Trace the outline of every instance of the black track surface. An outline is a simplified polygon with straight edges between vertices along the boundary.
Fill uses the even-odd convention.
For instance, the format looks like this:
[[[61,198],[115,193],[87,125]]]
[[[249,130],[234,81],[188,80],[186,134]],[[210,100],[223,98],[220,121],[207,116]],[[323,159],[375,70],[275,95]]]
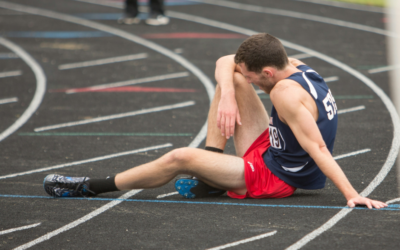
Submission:
[[[67,225],[110,202],[98,200],[45,199],[42,181],[47,174],[55,172],[72,176],[104,177],[155,159],[172,149],[189,145],[205,123],[210,101],[205,88],[199,79],[191,73],[188,77],[142,84],[136,86],[196,89],[195,93],[139,92],[95,92],[68,94],[51,90],[79,88],[152,76],[187,71],[183,66],[158,52],[117,36],[86,38],[26,38],[11,36],[13,31],[97,31],[90,28],[64,21],[0,8],[0,34],[22,48],[35,59],[43,69],[47,79],[46,93],[39,108],[23,126],[0,143],[0,176],[28,171],[171,142],[172,147],[49,171],[24,175],[0,180],[0,249],[13,249]],[[173,183],[154,190],[144,190],[131,197],[140,201],[123,202],[86,222],[33,246],[36,249],[207,249],[277,230],[276,235],[232,247],[232,249],[285,249],[325,223],[340,210],[332,207],[344,207],[347,201],[329,180],[325,189],[316,191],[297,190],[292,197],[278,200],[234,200],[225,196],[213,199],[195,199],[205,204],[169,203],[161,201],[188,201],[177,195],[156,199],[158,195],[174,192]],[[168,10],[204,17],[261,32],[267,32],[287,41],[307,47],[336,59],[366,75],[388,94],[389,90],[389,73],[369,74],[367,69],[387,65],[385,36],[354,29],[288,17],[251,12],[204,4],[167,6]],[[335,96],[348,96],[336,99],[339,110],[364,105],[364,110],[340,115],[338,132],[334,152],[335,156],[368,148],[370,152],[342,159],[338,161],[357,191],[362,192],[377,175],[388,157],[393,138],[393,125],[390,115],[381,98],[361,81],[343,70],[317,58],[310,58],[302,60],[325,77],[337,76],[340,80],[328,84]],[[400,229],[399,210],[370,211],[361,209],[353,211],[334,226],[307,244],[303,249],[398,249],[400,245],[398,233]],[[36,91],[36,80],[32,70],[21,58],[13,59],[0,59],[0,72],[22,70],[22,76],[0,78],[0,99],[18,97],[19,102],[0,105],[0,134],[12,125],[28,107]],[[215,61],[223,55],[234,53],[244,38],[226,39],[148,39],[169,50],[182,49],[181,55],[197,67],[213,81]],[[322,16],[384,29],[383,14],[337,8],[289,0],[242,0],[241,3],[282,9]],[[35,128],[195,100],[195,106],[48,131],[54,133],[186,133],[184,136],[31,136]],[[139,36],[156,33],[235,33],[223,29],[172,18],[170,25],[159,27],[118,25],[115,19],[93,21]],[[71,15],[94,13],[121,13],[121,9],[69,0],[13,0],[14,3]],[[147,59],[63,71],[58,69],[58,65],[140,53],[148,53]],[[398,198],[396,172],[394,167],[369,197],[386,201]],[[223,203],[287,205],[286,207],[228,206]],[[1,231],[34,224],[41,223],[38,227],[5,234]],[[99,198],[118,198],[123,192],[98,195]],[[234,148],[230,141],[225,153],[234,154]],[[289,56],[302,53],[293,49],[287,49]],[[269,99],[262,99],[267,109],[272,108]],[[1,45],[0,54],[13,52]],[[315,209],[294,206],[320,206]],[[369,96],[360,99],[353,96]]]

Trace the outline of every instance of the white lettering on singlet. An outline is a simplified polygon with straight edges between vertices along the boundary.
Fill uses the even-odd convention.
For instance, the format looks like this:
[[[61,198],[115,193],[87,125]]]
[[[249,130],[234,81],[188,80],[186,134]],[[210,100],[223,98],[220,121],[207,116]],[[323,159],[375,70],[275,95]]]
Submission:
[[[327,116],[329,120],[332,120],[337,113],[337,106],[333,96],[330,90],[329,90],[326,97],[324,98],[323,103],[325,107],[326,113],[327,111]]]
[[[270,136],[270,140],[271,146],[277,149],[282,149],[282,144],[280,138],[278,129],[275,127],[270,125],[269,128]]]

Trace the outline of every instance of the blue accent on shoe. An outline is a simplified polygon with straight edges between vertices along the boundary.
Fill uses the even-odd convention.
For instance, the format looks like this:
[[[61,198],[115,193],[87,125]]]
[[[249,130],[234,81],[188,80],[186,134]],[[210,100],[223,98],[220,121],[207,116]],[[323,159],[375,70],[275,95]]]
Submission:
[[[198,185],[199,181],[194,179],[178,179],[175,183],[175,188],[178,192],[181,195],[185,198],[192,199],[190,198],[195,198],[196,195],[191,192],[191,189],[196,186]]]

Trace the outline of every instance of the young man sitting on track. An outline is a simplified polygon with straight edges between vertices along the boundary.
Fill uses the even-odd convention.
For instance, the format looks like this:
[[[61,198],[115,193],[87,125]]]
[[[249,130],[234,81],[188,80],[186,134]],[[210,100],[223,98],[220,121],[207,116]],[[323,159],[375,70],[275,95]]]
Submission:
[[[299,60],[288,58],[285,49],[278,39],[268,34],[258,34],[249,38],[241,44],[236,54],[223,57],[217,61],[215,77],[218,83],[215,96],[209,110],[206,150],[191,148],[182,148],[173,150],[156,160],[133,168],[106,179],[91,179],[87,177],[66,177],[54,174],[49,175],[45,178],[44,187],[47,193],[55,197],[76,196],[91,196],[106,192],[122,190],[154,188],[165,185],[179,174],[188,174],[196,177],[179,179],[175,183],[176,190],[186,198],[217,196],[226,192],[231,198],[279,198],[291,196],[297,188],[310,189],[323,189],[327,176],[345,196],[348,206],[365,205],[369,208],[382,208],[388,206],[382,202],[362,197],[356,192],[331,154],[337,129],[337,109],[335,101],[329,89],[321,76]],[[273,106],[270,118],[262,103],[250,82],[256,85],[270,96]],[[222,154],[227,141],[233,135],[237,156]]]

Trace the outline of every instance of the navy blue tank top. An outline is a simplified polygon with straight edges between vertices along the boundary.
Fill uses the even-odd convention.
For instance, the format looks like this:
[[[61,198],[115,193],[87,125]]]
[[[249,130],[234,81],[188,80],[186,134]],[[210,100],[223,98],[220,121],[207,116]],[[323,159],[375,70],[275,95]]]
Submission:
[[[306,151],[302,148],[288,125],[280,121],[277,112],[273,105],[271,114],[269,127],[271,147],[263,155],[264,161],[272,173],[288,184],[298,188],[307,189],[319,189],[325,187],[326,177]],[[297,67],[303,72],[296,72],[287,78],[295,81],[301,85],[311,96],[315,101],[319,112],[317,124],[328,149],[332,154],[337,128],[337,107],[334,99],[327,85],[321,76],[307,65],[301,65]]]

